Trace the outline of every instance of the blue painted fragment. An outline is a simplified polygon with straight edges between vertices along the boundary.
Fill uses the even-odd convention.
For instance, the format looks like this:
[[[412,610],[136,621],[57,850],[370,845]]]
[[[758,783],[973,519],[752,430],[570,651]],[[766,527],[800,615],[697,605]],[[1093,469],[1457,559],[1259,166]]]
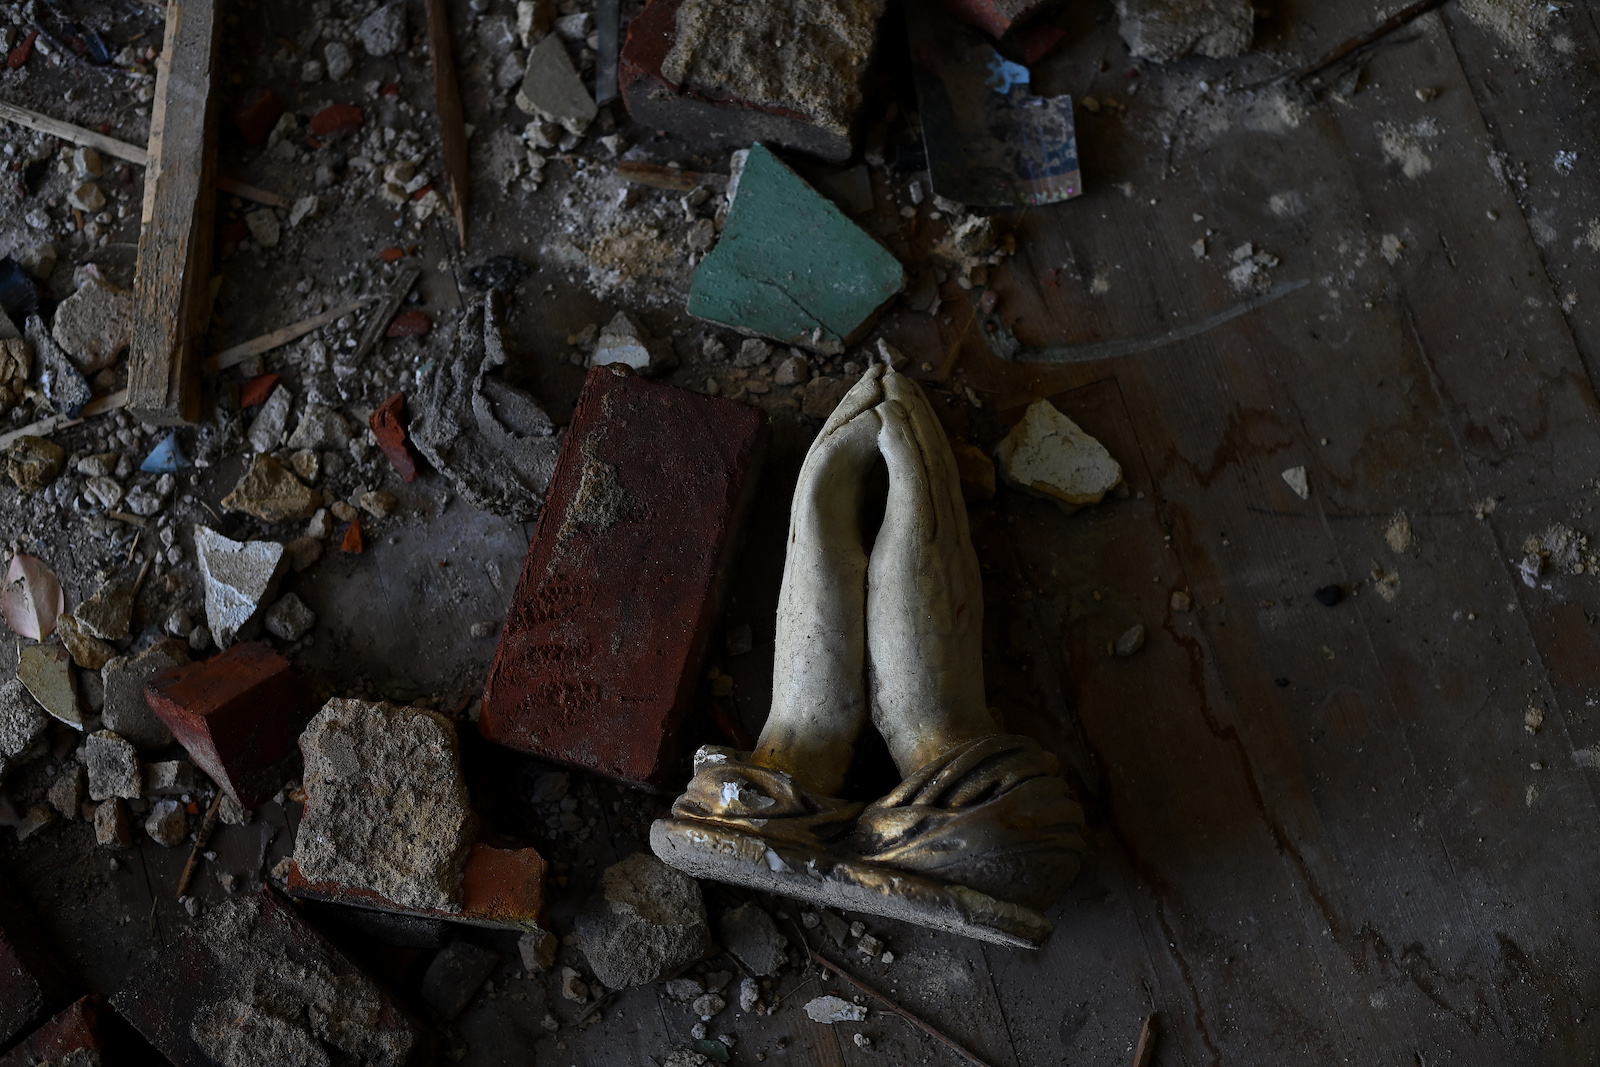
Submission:
[[[184,454],[179,443],[176,430],[161,440],[150,452],[141,465],[140,470],[147,473],[173,473],[191,466],[190,462]]]

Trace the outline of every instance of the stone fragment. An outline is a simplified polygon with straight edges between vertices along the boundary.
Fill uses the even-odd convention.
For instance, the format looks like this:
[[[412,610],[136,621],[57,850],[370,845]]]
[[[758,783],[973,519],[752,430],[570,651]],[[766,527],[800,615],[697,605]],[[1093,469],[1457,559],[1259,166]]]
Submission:
[[[142,770],[134,746],[111,730],[102,730],[87,736],[81,750],[81,756],[87,772],[90,799],[101,801],[116,797],[127,799],[138,799],[142,794]]]
[[[996,491],[996,477],[994,461],[983,450],[964,442],[950,441],[953,452],[965,502],[970,503],[977,501],[992,499]]]
[[[375,59],[405,50],[405,4],[399,0],[391,3],[381,6],[363,19],[355,28],[355,36],[367,53]]]
[[[405,423],[405,393],[395,393],[374,411],[369,421],[370,428],[378,445],[402,479],[408,483],[416,478],[415,458],[408,440]]]
[[[1188,592],[1179,590],[1172,593],[1169,602],[1169,606],[1172,611],[1185,614],[1193,609],[1193,602],[1191,596]]]
[[[205,786],[205,780],[193,763],[184,759],[144,764],[142,769],[144,796],[194,794],[200,792]]]
[[[360,497],[358,502],[362,510],[368,513],[372,518],[381,520],[390,516],[398,505],[398,499],[392,494],[381,490],[364,492]]]
[[[78,690],[73,676],[70,655],[62,644],[53,643],[25,646],[20,654],[16,675],[39,705],[54,718],[81,731],[84,725],[82,708]]]
[[[763,415],[750,407],[595,367],[588,375],[489,675],[478,729],[499,744],[645,786],[661,782],[674,763],[676,735],[689,710],[716,622],[735,543],[748,512],[766,435]]]
[[[1046,400],[1035,401],[996,450],[1000,471],[1007,483],[1039,496],[1075,506],[1096,504],[1122,480],[1122,468],[1102,445]]]
[[[754,977],[746,976],[741,979],[738,994],[738,1001],[741,1012],[750,1013],[759,1002],[760,994],[760,988]]]
[[[48,281],[59,263],[59,254],[54,242],[42,242],[31,247],[19,257],[19,261],[30,276],[39,281]]]
[[[293,570],[297,573],[302,573],[321,559],[325,550],[321,540],[311,537],[303,537],[290,541],[285,547],[286,555]]]
[[[167,638],[153,644],[139,653],[115,658],[106,663],[101,670],[104,699],[102,714],[105,728],[115,731],[139,749],[148,750],[170,745],[175,740],[170,730],[152,711],[146,697],[146,687],[162,673],[189,662],[188,648],[185,642]]]
[[[842,1022],[860,1022],[866,1020],[867,1010],[864,1006],[854,1004],[834,995],[826,995],[809,1000],[804,1006],[805,1013],[812,1021],[831,1025]]]
[[[405,908],[459,912],[463,902],[462,877],[477,825],[461,770],[459,742],[453,725],[441,715],[420,708],[340,699],[329,701],[311,721],[299,740],[305,759],[303,786],[307,799],[294,857],[304,879],[367,889]]]
[[[217,657],[179,667],[157,678],[146,690],[147,701],[197,765],[241,806],[252,809],[273,796],[300,770],[299,733],[316,709],[311,694],[293,671],[288,661],[260,642],[249,642],[233,646]]]
[[[706,991],[704,984],[697,978],[690,976],[668,979],[663,985],[666,995],[672,1000],[678,1003],[687,1004],[702,996]]]
[[[328,41],[323,48],[323,57],[329,78],[336,81],[341,80],[349,74],[354,64],[354,60],[347,46],[337,41]]]
[[[120,798],[113,798],[100,803],[95,809],[93,820],[97,844],[103,848],[126,849],[133,845],[133,837],[129,812],[125,801]]]
[[[73,984],[53,947],[47,943],[41,922],[11,890],[0,884],[0,1048],[6,1047],[27,1032],[47,1015],[70,1002]]]
[[[265,249],[276,248],[281,238],[281,225],[273,209],[267,206],[250,212],[244,217],[249,233],[259,246]]]
[[[43,755],[48,749],[45,736],[49,720],[43,709],[16,677],[0,682],[0,782],[12,770],[24,763]]]
[[[291,472],[270,455],[258,454],[253,459],[251,467],[222,502],[224,510],[245,512],[270,524],[308,519],[322,506],[322,493],[304,484]]]
[[[20,491],[26,494],[36,492],[52,483],[62,470],[66,455],[64,449],[45,438],[25,434],[10,445],[3,455],[5,472]]]
[[[112,579],[101,586],[92,596],[80,603],[73,613],[78,628],[90,636],[107,641],[119,641],[129,636],[135,597],[135,587],[130,583]]]
[[[801,0],[780,4],[735,4],[717,0],[651,0],[630,26],[619,69],[620,88],[632,118],[649,128],[669,130],[693,142],[742,148],[758,141],[786,145],[831,162],[843,162],[852,155],[865,78],[877,47],[879,21],[885,6],[882,0]]]
[[[559,941],[553,933],[543,928],[523,934],[519,939],[518,945],[519,955],[525,970],[530,974],[547,972],[555,963]]]
[[[89,479],[84,488],[85,497],[107,511],[116,509],[123,499],[125,491],[122,485],[114,479],[106,476],[97,476]]]
[[[85,769],[81,764],[72,763],[65,766],[52,783],[48,791],[47,798],[52,806],[62,818],[71,821],[81,817],[83,805],[87,796],[87,778]]]
[[[73,613],[64,613],[57,618],[57,632],[75,664],[85,670],[98,670],[118,655],[117,650],[105,642],[84,632]]]
[[[298,641],[307,634],[316,623],[316,616],[297,595],[290,593],[276,601],[263,617],[264,626],[272,635],[286,642]]]
[[[205,590],[206,615],[211,637],[224,649],[236,639],[250,637],[256,631],[262,604],[271,598],[287,564],[283,545],[266,541],[236,542],[206,527],[196,525],[194,537],[197,559]]]
[[[483,299],[470,305],[456,328],[456,356],[437,360],[418,397],[418,409],[411,427],[411,439],[419,451],[450,480],[469,504],[521,522],[532,522],[539,514],[562,440],[553,423],[532,397],[506,383],[496,372],[507,363],[500,330],[501,295],[490,289]]]
[[[0,417],[6,414],[25,397],[32,369],[32,351],[27,342],[21,337],[0,338]]]
[[[305,449],[341,452],[348,450],[351,442],[350,428],[341,414],[325,405],[311,403],[306,405],[299,422],[289,440],[288,447],[297,450]]]
[[[54,411],[74,419],[92,397],[92,391],[87,381],[64,350],[57,344],[38,315],[29,315],[25,322],[25,337],[34,354],[35,371],[41,390]]]
[[[264,404],[260,408],[247,433],[247,439],[257,453],[270,453],[283,445],[292,404],[292,396],[286,388],[280,385],[273,390]]]
[[[405,1009],[301,917],[275,890],[214,902],[186,936],[165,949],[143,973],[133,973],[111,1004],[166,1059],[183,1067],[249,1067],[340,1064],[397,1067],[434,1062],[433,1038]]]
[[[774,373],[773,380],[774,385],[786,386],[803,385],[809,380],[810,374],[809,364],[801,355],[792,355],[781,362]]]
[[[876,314],[903,289],[905,274],[897,259],[760,144],[750,149],[720,241],[695,272],[688,307],[690,315],[827,354],[837,354],[867,331]]]
[[[1192,53],[1213,58],[1222,58],[1244,54],[1251,46],[1255,10],[1249,0],[1116,0],[1120,32],[1133,57],[1168,62]]]
[[[97,213],[106,207],[106,199],[104,193],[95,182],[86,180],[76,184],[67,194],[68,202],[72,207],[89,214]]]
[[[516,95],[516,104],[524,112],[558,124],[575,136],[582,136],[597,114],[595,102],[574,68],[560,35],[551,34],[535,45],[529,55],[525,75]]]
[[[726,1002],[722,997],[715,994],[707,993],[695,999],[691,1005],[691,1010],[704,1021],[708,1021],[726,1007]]]
[[[595,366],[622,364],[642,374],[649,374],[659,369],[659,362],[655,354],[656,340],[624,312],[618,312],[599,335],[591,362]]]
[[[251,810],[245,808],[230,796],[225,793],[218,807],[218,818],[226,825],[246,825],[251,821],[253,814]]]
[[[455,1021],[493,972],[501,959],[497,952],[460,939],[454,939],[436,955],[424,973],[421,989],[422,999],[446,1021]]]
[[[1310,488],[1307,472],[1305,466],[1296,466],[1284,470],[1281,475],[1284,481],[1295,494],[1302,500],[1309,500]]]
[[[171,848],[180,845],[188,835],[188,819],[184,807],[178,800],[162,799],[152,803],[144,823],[144,830],[151,839],[164,847]]]
[[[600,890],[579,915],[575,927],[578,944],[597,979],[613,989],[647,984],[674,976],[709,954],[713,947],[700,888],[692,878],[668,867],[650,853],[639,852],[608,868],[602,875]]]
[[[761,976],[775,976],[787,962],[787,942],[768,913],[754,903],[746,903],[724,912],[719,927],[720,936],[723,947],[744,965],[750,973]]]
[[[288,221],[291,228],[297,228],[299,224],[307,219],[316,217],[320,211],[322,206],[320,198],[314,194],[309,194],[296,200],[290,211]]]
[[[90,375],[114,364],[131,344],[135,313],[133,293],[111,285],[97,276],[89,275],[75,293],[59,304],[54,315],[52,336],[83,374]]]
[[[289,467],[301,480],[309,484],[317,480],[321,472],[321,458],[318,452],[307,449],[291,452],[289,459]]]
[[[1141,624],[1136,624],[1119,636],[1114,643],[1114,651],[1117,656],[1126,658],[1134,655],[1143,647],[1146,637],[1146,628]]]

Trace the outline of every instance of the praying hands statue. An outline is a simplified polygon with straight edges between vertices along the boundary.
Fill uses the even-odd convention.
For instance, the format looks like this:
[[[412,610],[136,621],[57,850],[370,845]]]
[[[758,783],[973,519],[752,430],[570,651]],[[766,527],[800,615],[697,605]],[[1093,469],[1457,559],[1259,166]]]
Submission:
[[[948,930],[1002,944],[1038,947],[1053,929],[1040,912],[1064,891],[1082,862],[1082,812],[1057,772],[1057,760],[1031,739],[1001,732],[985,701],[982,666],[982,584],[951,447],[920,387],[884,365],[874,365],[827,421],[805,459],[795,494],[778,612],[772,710],[753,753],[706,745],[696,753],[694,779],[671,813],[652,827],[652,847],[664,861],[694,875]],[[885,741],[903,781],[886,796],[867,805],[840,799],[858,735],[869,718]],[[884,520],[868,554],[860,520],[868,476],[881,455],[890,484]]]

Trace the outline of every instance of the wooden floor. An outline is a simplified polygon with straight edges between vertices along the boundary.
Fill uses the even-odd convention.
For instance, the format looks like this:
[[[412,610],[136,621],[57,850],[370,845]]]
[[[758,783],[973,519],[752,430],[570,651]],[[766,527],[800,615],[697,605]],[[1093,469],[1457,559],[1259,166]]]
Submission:
[[[1129,1064],[1144,1017],[1157,1014],[1156,1064],[1597,1064],[1600,1051],[1600,573],[1521,575],[1524,540],[1560,522],[1600,540],[1600,410],[1593,381],[1600,358],[1600,30],[1592,4],[1559,5],[1531,40],[1506,40],[1489,16],[1546,9],[1512,0],[1451,0],[1304,93],[1256,84],[1306,63],[1389,13],[1361,3],[1282,0],[1261,25],[1251,57],[1130,68],[1109,3],[1082,4],[1070,46],[1043,66],[1035,89],[1122,103],[1078,116],[1085,196],[1016,215],[1017,253],[996,275],[1000,319],[1024,347],[1152,338],[1142,352],[1056,364],[1003,361],[991,352],[967,294],[950,282],[935,316],[895,311],[888,334],[919,363],[952,432],[988,447],[1034,399],[1046,396],[1107,445],[1126,470],[1129,495],[1072,515],[1008,490],[971,512],[986,577],[986,670],[991,704],[1058,754],[1091,819],[1086,870],[1050,914],[1057,932],[1042,952],[1003,950],[881,923],[897,962],[857,971],[994,1065]],[[364,572],[338,562],[316,597],[369,605],[322,644],[327,656],[432,685],[473,673],[490,651],[435,637],[502,610],[521,559],[519,531],[457,505]],[[570,1021],[578,1010],[539,983],[516,979],[475,1003],[450,1034],[470,1064],[651,1064],[687,1042],[693,1017],[651,988],[610,1001],[586,1029],[543,1030],[546,1009]],[[890,1014],[853,1028],[812,1025],[797,1006],[826,988],[815,973],[786,979],[778,1015],[717,1019],[711,1031],[738,1034],[733,1063],[882,1065],[962,1061]],[[727,662],[747,724],[758,728],[770,687],[772,628],[788,497],[809,430],[782,423],[728,617],[754,626],[756,652]],[[573,889],[553,913],[562,930],[595,871],[642,845],[644,824],[613,819],[616,787],[580,779],[575,789],[602,828],[573,862]],[[1186,340],[1154,341],[1244,301],[1227,276],[1244,244],[1273,260],[1264,282],[1308,284]],[[126,889],[116,975],[141,959],[149,884],[172,873],[129,868],[109,878]],[[542,362],[530,372],[547,392],[576,391],[547,342],[594,315],[581,304],[529,328]],[[431,591],[400,575],[448,540],[474,540],[471,563]],[[289,827],[229,831],[232,848],[282,854]],[[17,857],[42,908],[56,870],[42,852]],[[1107,644],[1137,622],[1150,634],[1138,656],[1112,658]],[[1304,466],[1310,499],[1295,496],[1280,473]],[[1346,597],[1327,607],[1313,593],[1335,583]],[[81,919],[53,917],[59,937]]]

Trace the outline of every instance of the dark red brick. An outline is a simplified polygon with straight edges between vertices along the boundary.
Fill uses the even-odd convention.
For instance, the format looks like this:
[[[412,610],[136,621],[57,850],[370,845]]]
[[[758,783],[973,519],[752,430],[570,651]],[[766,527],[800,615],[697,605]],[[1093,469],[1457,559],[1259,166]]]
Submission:
[[[281,375],[275,374],[263,374],[251,380],[240,393],[240,408],[248,408],[265,403],[281,379]]]
[[[297,865],[291,866],[287,882],[288,892],[293,896],[316,901],[360,907],[402,915],[441,919],[481,926],[529,929],[540,924],[544,915],[546,862],[535,848],[499,849],[480,842],[473,846],[463,874],[463,906],[460,912],[409,908],[396,903],[371,890],[332,882],[307,882]]]
[[[358,554],[364,552],[364,535],[362,521],[358,517],[353,519],[346,531],[341,543],[341,551],[345,553]]]
[[[405,249],[397,246],[384,249],[381,251],[380,255],[384,262],[392,264],[405,257]]]
[[[147,701],[199,766],[241,805],[251,809],[274,795],[301,770],[298,736],[317,709],[313,696],[286,660],[261,641],[237,644],[212,659],[181,666],[161,675],[147,687]]]
[[[765,419],[759,409],[618,373],[608,367],[591,370],[571,423],[488,679],[478,728],[490,741],[650,788],[662,787],[676,754],[677,736],[691,706],[765,448]]]
[[[361,108],[348,104],[331,104],[315,114],[309,123],[313,136],[324,139],[336,135],[356,132],[361,128],[363,116]]]
[[[269,88],[262,88],[248,98],[245,104],[234,112],[233,119],[248,146],[257,147],[265,145],[272,131],[281,117],[284,110],[274,91]]]
[[[33,53],[36,42],[39,36],[38,31],[31,31],[24,38],[9,54],[7,60],[7,68],[12,69],[17,69],[25,65]]]
[[[50,1013],[69,1003],[73,996],[72,982],[43,933],[41,925],[21,899],[4,884],[0,882],[0,1048],[28,1032]]]
[[[411,482],[416,478],[416,460],[408,440],[404,417],[405,397],[403,393],[396,393],[385,401],[373,413],[368,423],[379,446],[404,481]]]
[[[412,309],[401,312],[393,319],[387,329],[386,336],[392,338],[425,335],[431,330],[432,320],[424,313],[418,310]]]
[[[81,999],[59,1013],[0,1058],[0,1067],[32,1067],[44,1061],[56,1061],[75,1052],[94,1050],[100,1054],[99,1062],[105,1067],[141,1067],[155,1062],[153,1050],[106,1004],[103,998],[96,994]]]
[[[177,1067],[215,1067],[215,1062],[197,1045],[191,1028],[199,1015],[233,995],[238,970],[205,943],[201,929],[172,944],[144,973],[137,975],[112,998],[112,1005],[134,1029]],[[274,890],[266,889],[257,894],[261,910],[252,932],[252,947],[278,957],[288,967],[310,971],[326,968],[338,980],[362,973],[355,963],[302,918],[293,904]],[[437,1050],[435,1037],[380,985],[380,1009],[368,1029],[379,1033],[410,1035],[411,1046],[407,1067],[434,1063]]]

